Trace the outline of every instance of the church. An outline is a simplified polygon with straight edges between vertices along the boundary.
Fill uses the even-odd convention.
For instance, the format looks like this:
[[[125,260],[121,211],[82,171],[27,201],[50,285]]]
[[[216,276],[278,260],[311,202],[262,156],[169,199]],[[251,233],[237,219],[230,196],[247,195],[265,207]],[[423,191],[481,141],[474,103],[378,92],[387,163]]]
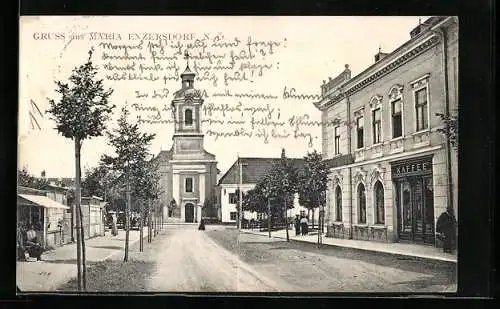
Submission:
[[[199,222],[202,217],[216,219],[218,215],[215,191],[218,170],[215,155],[208,152],[204,149],[204,135],[202,131],[201,110],[203,102],[201,91],[194,89],[195,73],[190,70],[188,62],[186,69],[181,75],[182,88],[174,93],[174,97],[171,104],[173,116],[175,120],[175,130],[172,138],[173,142],[170,150],[160,152],[155,159],[159,161],[160,178],[160,201],[163,211],[164,222]]]

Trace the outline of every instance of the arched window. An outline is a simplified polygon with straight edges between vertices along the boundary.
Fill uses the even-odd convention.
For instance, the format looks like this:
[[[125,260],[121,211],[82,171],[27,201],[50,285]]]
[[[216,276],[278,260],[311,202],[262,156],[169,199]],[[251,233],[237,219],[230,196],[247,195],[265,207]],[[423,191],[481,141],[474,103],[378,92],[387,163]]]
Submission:
[[[336,207],[336,221],[342,221],[342,194],[340,186],[337,186],[335,191]]]
[[[185,118],[184,116],[185,125],[192,125],[193,123],[192,110],[190,109],[186,109],[185,112]]]
[[[375,198],[375,207],[376,219],[375,223],[378,224],[384,224],[385,222],[384,200],[384,190],[382,185],[380,181],[377,181],[374,186]]]
[[[358,207],[359,213],[358,218],[359,223],[366,223],[366,193],[364,184],[360,183],[358,186]]]

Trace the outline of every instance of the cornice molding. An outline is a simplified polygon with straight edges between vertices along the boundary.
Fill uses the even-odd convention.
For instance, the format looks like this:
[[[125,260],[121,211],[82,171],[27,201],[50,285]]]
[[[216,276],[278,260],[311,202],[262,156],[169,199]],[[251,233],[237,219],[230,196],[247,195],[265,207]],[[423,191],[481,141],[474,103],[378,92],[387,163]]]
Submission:
[[[318,109],[323,110],[340,101],[345,96],[350,96],[376,81],[420,55],[440,42],[440,37],[434,34],[423,42],[408,51],[404,54],[394,60],[354,85],[336,96],[328,97],[327,103],[321,104],[321,101],[316,103],[315,104]]]

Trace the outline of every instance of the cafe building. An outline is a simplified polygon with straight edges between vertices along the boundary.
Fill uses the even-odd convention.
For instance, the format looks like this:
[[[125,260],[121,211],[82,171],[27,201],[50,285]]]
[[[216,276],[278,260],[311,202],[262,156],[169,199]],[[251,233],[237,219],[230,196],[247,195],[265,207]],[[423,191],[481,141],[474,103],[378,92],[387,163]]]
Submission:
[[[458,20],[453,17],[432,17],[418,25],[411,31],[409,40],[392,52],[384,53],[380,50],[375,56],[374,63],[353,78],[348,64],[341,74],[324,82],[321,87],[322,99],[314,104],[322,113],[322,154],[330,169],[330,181],[328,187],[325,220],[328,237],[387,242],[402,242],[435,246],[441,246],[436,233],[436,223],[439,216],[449,207],[458,220],[457,196],[458,184],[457,153],[441,130],[445,128],[445,122],[436,114],[453,115],[458,109]]]

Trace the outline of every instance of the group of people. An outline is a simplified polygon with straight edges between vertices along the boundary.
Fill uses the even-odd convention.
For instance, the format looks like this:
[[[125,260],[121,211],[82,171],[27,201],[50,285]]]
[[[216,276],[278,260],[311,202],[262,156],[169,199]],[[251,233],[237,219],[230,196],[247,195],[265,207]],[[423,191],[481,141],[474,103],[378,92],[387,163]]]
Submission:
[[[43,247],[39,242],[35,228],[34,224],[30,224],[27,228],[24,223],[19,223],[17,229],[17,255],[18,259],[26,261],[29,257],[36,258],[37,262],[41,260],[41,256],[44,251]]]
[[[308,233],[308,221],[307,217],[303,216],[296,215],[296,217],[294,221],[294,225],[296,234],[296,236],[301,235],[307,235]]]

